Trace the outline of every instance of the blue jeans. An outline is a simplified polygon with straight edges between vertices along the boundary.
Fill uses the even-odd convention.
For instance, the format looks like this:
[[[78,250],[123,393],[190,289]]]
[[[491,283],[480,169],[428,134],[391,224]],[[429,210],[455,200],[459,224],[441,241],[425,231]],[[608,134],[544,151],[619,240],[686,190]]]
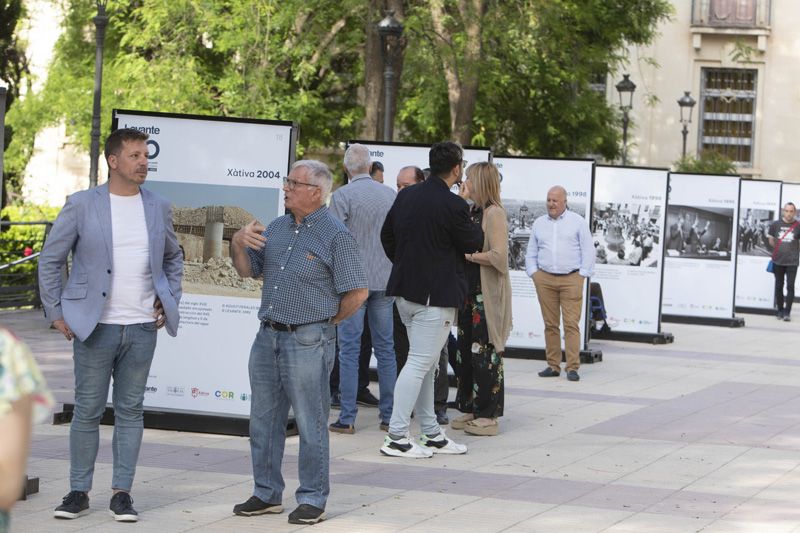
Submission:
[[[75,387],[75,404],[70,433],[70,490],[87,492],[91,490],[95,463],[99,442],[99,424],[106,406],[110,381],[113,375],[114,383],[112,397],[115,419],[112,444],[113,462],[112,489],[131,491],[143,433],[143,402],[145,389],[157,339],[157,329],[154,322],[128,325],[99,324],[85,341],[73,340]]]
[[[335,358],[335,326],[324,322],[303,325],[293,332],[281,332],[262,326],[253,342],[249,362],[249,373],[251,390],[250,441],[255,488],[253,494],[264,502],[281,503],[285,485],[281,471],[289,409],[292,408],[300,437],[298,465],[299,481],[296,497],[298,504],[309,504],[324,510],[330,490],[329,479],[329,446],[327,425],[330,406],[329,377]]]
[[[394,298],[385,296],[385,291],[369,291],[369,296],[365,303],[351,316],[338,325],[338,339],[340,351],[340,377],[341,411],[339,421],[344,424],[353,425],[357,414],[357,404],[359,360],[362,334],[364,327],[364,315],[367,314],[372,343],[377,361],[380,396],[379,403],[379,413],[381,421],[388,422],[392,415],[394,391],[397,374],[393,335],[393,308]]]
[[[421,305],[398,297],[397,304],[398,312],[407,329],[409,344],[408,359],[397,379],[395,391],[395,404],[389,427],[389,434],[396,436],[403,436],[409,433],[411,411],[415,411],[422,433],[429,435],[438,434],[441,430],[438,424],[434,409],[434,379],[441,352],[455,320],[456,309]]]

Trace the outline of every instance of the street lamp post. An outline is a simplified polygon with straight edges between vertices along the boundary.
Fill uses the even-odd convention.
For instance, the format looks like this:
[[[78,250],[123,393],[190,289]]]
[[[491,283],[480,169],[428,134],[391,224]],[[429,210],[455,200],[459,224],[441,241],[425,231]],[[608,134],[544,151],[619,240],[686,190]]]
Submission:
[[[690,91],[684,91],[684,94],[677,102],[680,108],[680,122],[682,125],[682,159],[686,159],[686,150],[688,131],[688,124],[691,123],[693,107],[695,106],[696,102],[690,95]]]
[[[104,44],[106,28],[109,20],[106,14],[106,7],[107,1],[96,0],[97,14],[93,19],[96,29],[96,48],[92,122],[90,152],[90,167],[89,186],[94,188],[97,184],[98,178],[98,167],[100,146],[101,110],[101,101],[103,58]]]
[[[396,59],[400,44],[400,40],[403,30],[402,24],[394,18],[394,10],[385,10],[385,18],[380,21],[377,26],[377,31],[381,39],[381,48],[384,65],[384,141],[392,141],[393,137],[393,125],[392,106],[394,91],[394,85],[395,75],[393,65]]]
[[[5,130],[5,113],[7,89],[0,79],[0,209],[5,206],[3,202],[4,194],[4,158],[5,136],[4,138]]]
[[[622,165],[627,165],[627,134],[629,122],[629,113],[632,108],[632,102],[633,96],[636,86],[629,78],[629,74],[623,74],[623,79],[614,86],[618,92],[620,101],[620,106],[623,116],[623,142]]]

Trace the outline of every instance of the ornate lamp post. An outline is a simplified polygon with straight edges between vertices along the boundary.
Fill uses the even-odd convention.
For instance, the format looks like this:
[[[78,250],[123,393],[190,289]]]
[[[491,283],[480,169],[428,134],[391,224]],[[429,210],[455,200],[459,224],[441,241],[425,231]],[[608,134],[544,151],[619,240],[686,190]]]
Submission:
[[[90,167],[89,186],[93,187],[97,185],[98,175],[98,165],[100,145],[101,111],[101,101],[103,58],[105,34],[107,25],[109,20],[106,11],[107,0],[96,0],[97,14],[93,19],[96,29],[96,44],[95,75],[93,101],[93,107],[90,150]]]
[[[680,122],[682,125],[682,159],[685,159],[686,155],[686,150],[688,131],[688,124],[691,123],[693,107],[695,106],[696,102],[690,95],[690,91],[684,91],[684,94],[677,102],[680,108]]]
[[[623,115],[623,143],[622,166],[627,165],[627,133],[629,122],[629,113],[632,108],[632,100],[636,85],[629,78],[629,74],[623,74],[623,79],[614,86],[618,92],[620,101],[620,109]]]
[[[394,18],[394,10],[385,10],[385,18],[380,21],[377,26],[377,31],[381,38],[381,48],[384,65],[384,103],[385,107],[384,114],[384,141],[392,141],[393,133],[392,99],[394,95],[394,83],[395,75],[393,65],[396,60],[400,47],[400,40],[403,30],[402,24]]]
[[[4,154],[5,140],[4,136],[5,132],[5,113],[7,89],[2,80],[0,80],[0,209],[5,206],[3,202],[4,190]]]

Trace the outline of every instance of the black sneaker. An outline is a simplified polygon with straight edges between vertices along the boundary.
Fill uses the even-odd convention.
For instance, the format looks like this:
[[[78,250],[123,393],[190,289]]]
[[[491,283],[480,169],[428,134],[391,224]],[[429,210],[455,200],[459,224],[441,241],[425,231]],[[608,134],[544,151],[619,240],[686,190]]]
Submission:
[[[63,498],[62,503],[54,511],[54,517],[64,519],[74,519],[89,513],[89,498],[87,492],[77,491],[71,491]]]
[[[353,425],[344,424],[337,420],[329,425],[329,430],[332,432],[346,434],[354,434],[355,430]]]
[[[449,424],[449,418],[446,413],[446,408],[440,409],[435,409],[436,419],[437,417],[437,422],[440,426]]]
[[[110,502],[109,512],[113,517],[115,521],[124,522],[138,522],[138,514],[132,506],[133,501],[129,493],[120,491],[113,495]]]
[[[309,504],[300,504],[296,509],[289,514],[288,522],[294,524],[301,524],[312,525],[324,520],[325,516],[324,510],[320,509]]]
[[[255,496],[251,496],[246,502],[240,504],[236,504],[233,509],[233,514],[241,516],[252,516],[270,513],[278,514],[283,511],[282,505],[279,503],[268,503]]]
[[[357,395],[356,404],[369,407],[378,407],[380,401],[367,389],[360,391]]]

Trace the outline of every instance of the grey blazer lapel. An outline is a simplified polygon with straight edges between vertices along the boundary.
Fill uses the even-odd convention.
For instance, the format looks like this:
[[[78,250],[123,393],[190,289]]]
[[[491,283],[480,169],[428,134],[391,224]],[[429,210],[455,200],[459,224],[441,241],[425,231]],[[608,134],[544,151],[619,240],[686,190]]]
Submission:
[[[157,256],[155,247],[158,240],[156,237],[161,227],[155,198],[147,189],[140,187],[147,229],[151,269],[154,272],[158,271],[156,267],[157,264],[156,257]]]
[[[94,202],[100,228],[106,247],[107,254],[109,259],[113,258],[112,222],[111,213],[109,192],[107,183],[95,188],[95,193]]]

